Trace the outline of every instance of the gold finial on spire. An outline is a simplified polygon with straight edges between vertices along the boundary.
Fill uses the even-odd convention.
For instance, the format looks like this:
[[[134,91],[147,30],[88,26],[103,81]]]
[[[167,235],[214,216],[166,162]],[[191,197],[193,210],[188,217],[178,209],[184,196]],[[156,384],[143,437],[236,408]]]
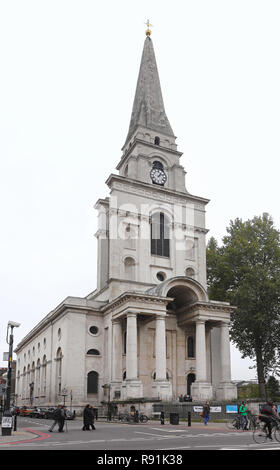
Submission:
[[[146,31],[146,36],[150,36],[151,35],[151,31],[150,27],[154,26],[150,24],[149,20],[148,19],[146,23],[145,23],[148,29]]]

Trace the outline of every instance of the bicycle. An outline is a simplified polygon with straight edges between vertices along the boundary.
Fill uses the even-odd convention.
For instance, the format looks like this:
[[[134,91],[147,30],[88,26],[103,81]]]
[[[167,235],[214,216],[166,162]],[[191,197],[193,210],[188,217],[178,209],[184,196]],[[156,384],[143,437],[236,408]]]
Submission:
[[[258,444],[263,444],[274,439],[275,440],[279,442],[280,442],[280,426],[279,421],[272,421],[271,423],[272,427],[271,438],[269,438],[269,433],[265,422],[261,422],[259,426],[259,428],[255,429],[253,433],[253,437],[254,441]]]
[[[226,422],[226,424],[227,428],[231,430],[235,429],[237,430],[241,429],[241,417],[238,415],[231,420]]]
[[[120,415],[120,420],[123,422],[135,422],[135,417],[134,415],[126,414],[122,414],[124,415]],[[147,423],[148,421],[148,417],[142,413],[139,416],[139,422],[143,423]]]

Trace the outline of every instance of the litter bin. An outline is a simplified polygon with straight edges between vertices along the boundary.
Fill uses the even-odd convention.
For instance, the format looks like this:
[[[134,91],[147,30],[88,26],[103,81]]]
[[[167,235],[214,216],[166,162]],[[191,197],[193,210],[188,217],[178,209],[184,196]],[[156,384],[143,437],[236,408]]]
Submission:
[[[179,414],[177,413],[170,413],[170,424],[174,425],[178,425],[179,423]]]

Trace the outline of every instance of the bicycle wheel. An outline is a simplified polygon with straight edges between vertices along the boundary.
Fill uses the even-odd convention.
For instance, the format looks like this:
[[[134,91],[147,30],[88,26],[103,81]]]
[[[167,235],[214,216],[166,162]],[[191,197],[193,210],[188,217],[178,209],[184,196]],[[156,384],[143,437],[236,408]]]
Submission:
[[[142,423],[147,423],[148,419],[149,418],[145,415],[141,415],[140,420]]]
[[[255,429],[253,433],[253,437],[254,441],[258,444],[261,444],[266,443],[268,439],[268,435],[266,429],[265,429],[262,427],[258,429]]]
[[[231,430],[235,429],[234,422],[235,424],[235,419],[231,420],[226,422],[226,427]]]
[[[231,430],[235,430],[240,428],[240,424],[238,418],[235,418],[231,420],[226,422],[226,424],[227,428]]]

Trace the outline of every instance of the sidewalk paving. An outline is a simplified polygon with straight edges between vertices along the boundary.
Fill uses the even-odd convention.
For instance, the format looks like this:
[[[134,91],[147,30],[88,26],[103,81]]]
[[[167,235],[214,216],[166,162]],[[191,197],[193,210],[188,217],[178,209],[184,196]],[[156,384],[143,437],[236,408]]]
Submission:
[[[3,444],[14,443],[22,441],[31,440],[38,438],[39,434],[35,433],[35,431],[33,432],[25,430],[21,430],[19,431],[12,431],[12,434],[9,436],[4,436],[0,435],[0,446]]]

